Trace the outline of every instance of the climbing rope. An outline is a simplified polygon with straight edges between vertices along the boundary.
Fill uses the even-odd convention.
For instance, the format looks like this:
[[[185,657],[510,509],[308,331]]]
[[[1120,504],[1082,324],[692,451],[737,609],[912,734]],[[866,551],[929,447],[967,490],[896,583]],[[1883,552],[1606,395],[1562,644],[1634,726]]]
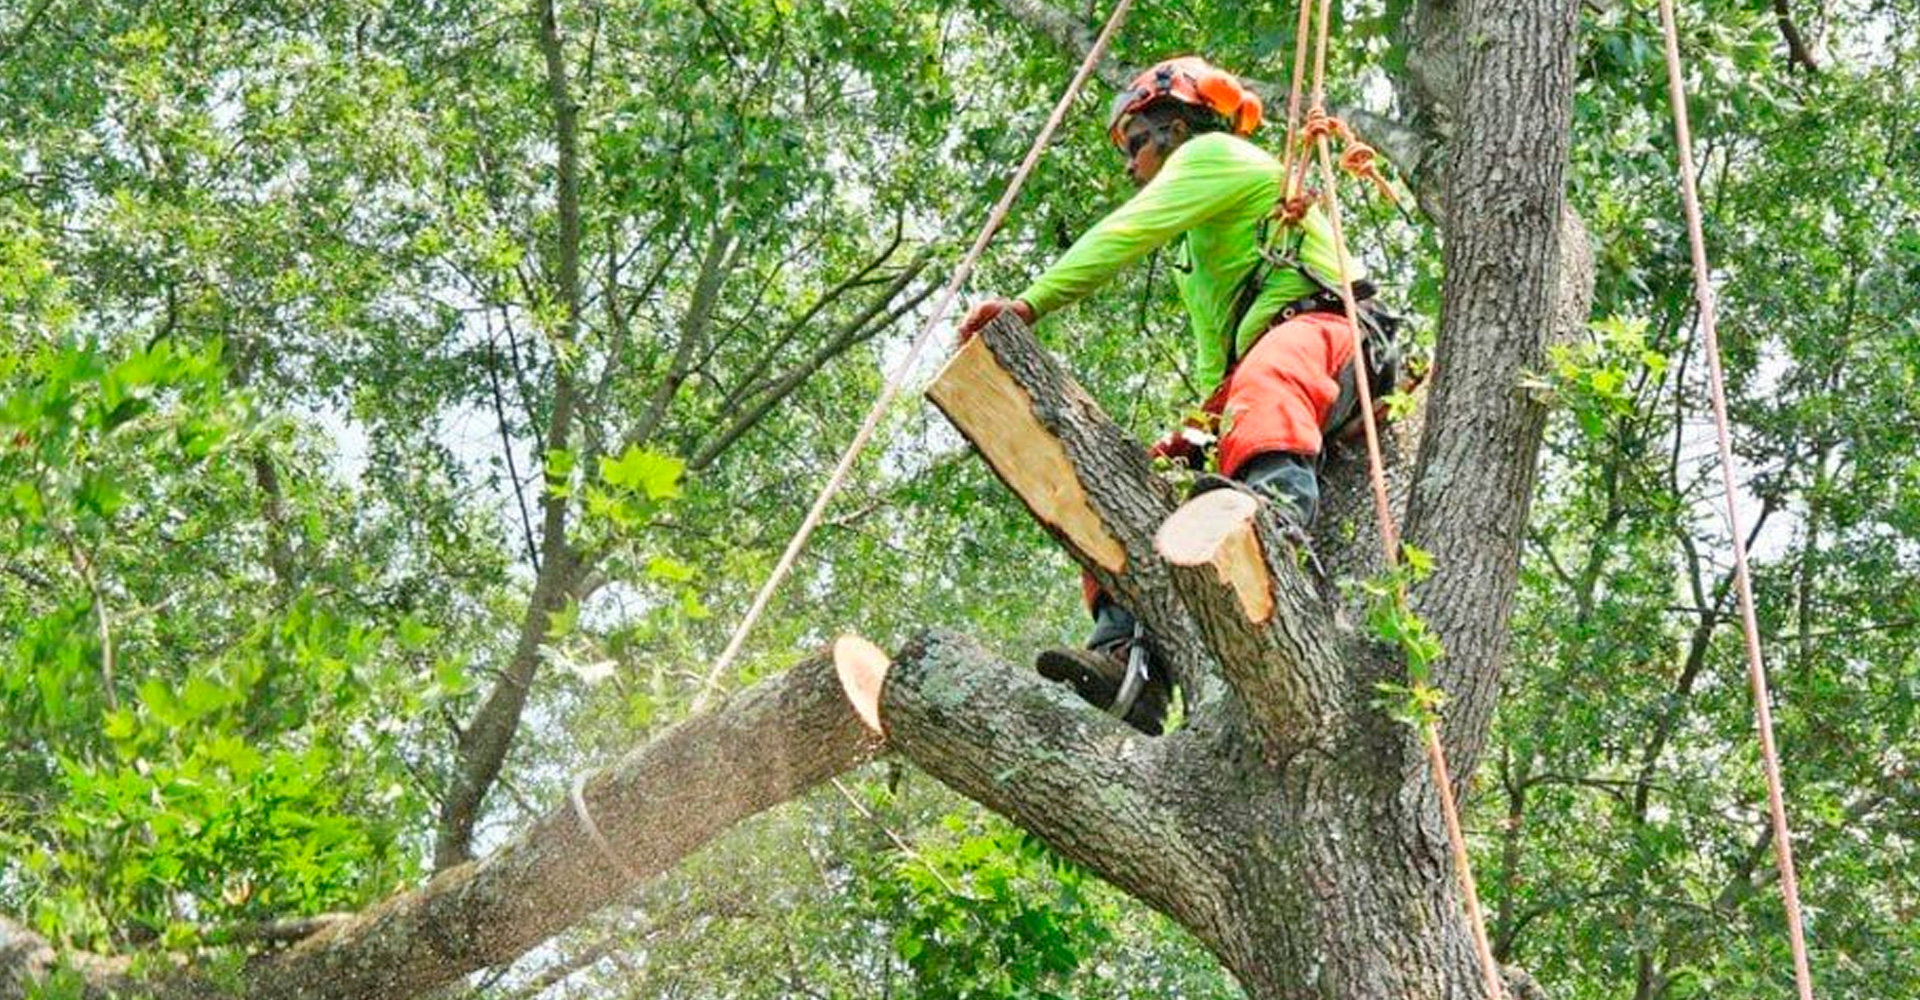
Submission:
[[[1290,143],[1295,135],[1302,147],[1312,145],[1317,153],[1322,189],[1319,196],[1326,206],[1339,274],[1339,292],[1352,335],[1357,394],[1367,449],[1370,482],[1384,563],[1391,570],[1399,563],[1398,533],[1387,495],[1384,467],[1372,399],[1365,344],[1352,287],[1350,260],[1344,239],[1330,140],[1339,137],[1345,150],[1340,163],[1349,173],[1368,178],[1391,198],[1391,192],[1375,168],[1375,154],[1341,120],[1325,113],[1324,81],[1330,19],[1330,0],[1320,0],[1311,103],[1304,123],[1296,122],[1300,81],[1297,70],[1291,85],[1288,130],[1290,146],[1283,161],[1287,185],[1276,214],[1284,225],[1301,221],[1313,199],[1300,194],[1308,159],[1304,148],[1296,155]],[[1419,727],[1448,838],[1452,865],[1458,880],[1487,996],[1499,1000],[1505,995],[1499,966],[1492,952],[1453,792],[1446,756],[1435,721],[1428,715]],[[1303,28],[1296,37],[1296,68],[1304,63],[1307,32]],[[1404,579],[1396,585],[1395,599],[1403,608],[1408,601]],[[1302,0],[1302,26],[1307,22],[1306,8],[1313,0]]]
[[[1306,71],[1306,41],[1311,29],[1311,4],[1306,0],[1301,0],[1296,28],[1296,48],[1287,107],[1287,129],[1282,153],[1283,175],[1288,181],[1283,195],[1290,202],[1299,192],[1294,183],[1293,167],[1299,124],[1301,90],[1300,85]]]
[[[593,776],[592,772],[582,771],[575,776],[569,787],[569,799],[579,826],[606,862],[627,878],[628,884],[637,884],[644,879],[613,847],[601,830],[589,811],[585,801],[584,790],[586,782]]]
[[[1715,320],[1715,309],[1704,243],[1674,12],[1671,0],[1659,0],[1670,98],[1678,155],[1678,171],[1687,228],[1698,313],[1705,342],[1718,453],[1735,562],[1735,578],[1744,636],[1748,671],[1768,793],[1772,838],[1787,919],[1796,987],[1800,1000],[1814,1000],[1791,841],[1784,803],[1783,784],[1770,711],[1770,696],[1763,662],[1749,571],[1745,534],[1738,508],[1726,402]]]
[[[736,660],[748,636],[825,513],[826,508],[847,477],[856,458],[874,434],[882,416],[897,395],[987,245],[1007,215],[1009,209],[1076,96],[1099,63],[1132,4],[1132,0],[1118,0],[1107,21],[1021,163],[909,349],[883,385],[882,390],[777,563],[720,655],[705,675],[690,708],[695,713],[705,708],[714,692],[721,690],[720,680]]]

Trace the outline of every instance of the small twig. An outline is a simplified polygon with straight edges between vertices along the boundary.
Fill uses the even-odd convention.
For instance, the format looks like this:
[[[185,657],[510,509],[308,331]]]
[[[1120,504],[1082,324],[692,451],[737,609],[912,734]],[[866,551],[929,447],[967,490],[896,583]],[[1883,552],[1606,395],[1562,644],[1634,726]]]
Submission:
[[[889,497],[882,494],[873,497],[866,503],[837,517],[827,519],[822,526],[839,529],[843,529],[853,526],[871,515],[885,505]]]
[[[1526,538],[1544,558],[1553,575],[1570,590],[1578,592],[1579,588],[1576,582],[1555,557],[1549,542],[1537,529],[1529,528],[1526,533]]]
[[[540,811],[531,802],[521,789],[507,777],[503,774],[497,780],[500,785],[509,795],[524,814],[531,817],[540,815]]]
[[[513,442],[505,412],[505,404],[498,371],[499,353],[493,340],[488,338],[486,367],[494,410],[509,480],[512,484],[530,565],[537,575],[540,569],[539,551],[514,453]]]
[[[214,928],[207,936],[209,940],[222,944],[260,943],[280,945],[293,944],[338,923],[352,919],[354,914],[331,912],[302,917],[233,924]]]
[[[117,712],[119,708],[115,679],[115,660],[109,608],[91,562],[68,530],[61,529],[60,534],[68,549],[70,558],[90,593],[97,622],[97,632],[101,646],[100,666],[103,692],[109,709]]]
[[[4,565],[4,571],[32,587],[44,591],[53,589],[55,585],[53,581],[32,567],[16,562],[9,562]]]
[[[903,854],[924,867],[931,876],[951,895],[965,898],[965,894],[961,893],[942,875],[940,871],[901,836],[858,800],[839,778],[830,779],[833,786],[861,816],[881,830]]]

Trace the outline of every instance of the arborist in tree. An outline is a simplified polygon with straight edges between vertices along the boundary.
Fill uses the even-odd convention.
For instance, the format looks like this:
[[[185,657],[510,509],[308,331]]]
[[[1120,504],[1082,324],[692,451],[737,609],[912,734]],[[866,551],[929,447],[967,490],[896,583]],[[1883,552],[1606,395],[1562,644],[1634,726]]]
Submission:
[[[1353,336],[1338,293],[1340,272],[1328,220],[1316,204],[1282,225],[1284,174],[1281,162],[1244,138],[1261,123],[1261,100],[1238,79],[1195,56],[1163,61],[1138,76],[1112,103],[1108,136],[1128,157],[1127,169],[1140,191],[1095,225],[1016,298],[984,301],[972,309],[959,328],[963,340],[1009,309],[1029,324],[1088,295],[1125,267],[1165,244],[1173,243],[1175,282],[1190,318],[1196,383],[1216,387],[1203,406],[1214,426],[1182,428],[1153,446],[1152,453],[1202,469],[1208,448],[1217,449],[1219,476],[1202,476],[1194,489],[1233,487],[1252,490],[1301,530],[1311,525],[1319,504],[1317,472],[1324,436],[1356,415],[1352,368]],[[1084,586],[1095,626],[1085,649],[1047,650],[1037,662],[1043,676],[1072,683],[1083,697],[1150,733],[1160,733],[1170,693],[1165,673],[1149,662],[1135,618],[1087,579]],[[1391,318],[1371,306],[1372,287],[1350,261],[1347,270],[1365,322],[1383,349],[1368,345],[1376,395],[1392,385]]]

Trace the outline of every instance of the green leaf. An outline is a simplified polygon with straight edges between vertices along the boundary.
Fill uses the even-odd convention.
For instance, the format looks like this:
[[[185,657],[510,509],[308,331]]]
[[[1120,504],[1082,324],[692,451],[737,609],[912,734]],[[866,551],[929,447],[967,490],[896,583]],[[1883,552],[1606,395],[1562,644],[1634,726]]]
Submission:
[[[645,572],[649,578],[666,582],[683,583],[691,581],[698,575],[694,567],[667,556],[654,556],[647,564]]]
[[[1411,543],[1402,543],[1402,555],[1414,581],[1423,580],[1430,576],[1434,568],[1434,560],[1432,554]]]
[[[571,635],[578,626],[580,607],[577,601],[569,599],[549,614],[547,622],[546,637],[551,641],[556,641]]]
[[[912,926],[903,926],[896,931],[894,938],[894,945],[901,958],[911,964],[923,953],[925,946],[924,941]]]
[[[617,460],[606,457],[600,459],[600,476],[610,486],[644,496],[650,500],[670,499],[679,495],[679,481],[684,469],[684,463],[672,456],[630,445]]]
[[[110,518],[125,505],[128,496],[111,475],[103,472],[88,473],[82,480],[76,496],[76,501],[81,509],[91,511],[103,518]]]
[[[179,704],[193,717],[203,717],[213,714],[239,698],[235,692],[201,675],[196,674],[189,678],[179,696]]]
[[[565,497],[571,495],[570,480],[576,464],[576,457],[572,451],[561,448],[548,448],[544,456],[544,478],[547,490],[552,496]]]
[[[141,702],[161,725],[169,728],[185,726],[191,719],[182,709],[169,686],[157,678],[149,678],[139,685],[138,692]]]
[[[103,720],[102,734],[112,741],[121,742],[131,739],[138,730],[138,725],[132,712],[125,709],[108,712]]]
[[[410,614],[402,617],[396,628],[395,636],[402,648],[412,652],[423,652],[439,635],[441,631],[424,622],[414,615]]]

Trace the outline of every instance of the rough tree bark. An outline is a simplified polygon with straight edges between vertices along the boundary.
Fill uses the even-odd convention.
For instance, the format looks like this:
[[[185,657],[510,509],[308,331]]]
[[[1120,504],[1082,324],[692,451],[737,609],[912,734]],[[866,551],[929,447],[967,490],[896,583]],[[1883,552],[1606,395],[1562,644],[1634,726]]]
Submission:
[[[1257,507],[1219,537],[1154,539],[1178,503],[1131,442],[1014,320],[1002,319],[977,337],[974,364],[1006,381],[1000,406],[1059,446],[1046,460],[1080,486],[1075,496],[1024,486],[1023,498],[1080,562],[1146,622],[1189,695],[1190,723],[1163,738],[1147,738],[958,635],[927,634],[901,651],[867,699],[891,749],[1178,921],[1220,956],[1254,998],[1480,998],[1482,988],[1451,873],[1433,789],[1414,736],[1371,706],[1375,681],[1397,677],[1394,659],[1355,629],[1341,590]],[[1415,461],[1401,465],[1406,539],[1434,553],[1440,568],[1412,597],[1449,650],[1438,680],[1453,696],[1444,737],[1464,783],[1485,739],[1497,685],[1544,412],[1519,387],[1554,330],[1584,318],[1583,238],[1563,207],[1576,14],[1574,0],[1426,3],[1411,28],[1425,44],[1422,81],[1450,99],[1420,122],[1441,149],[1426,187],[1440,191],[1448,273],[1438,361]],[[612,860],[565,804],[495,856],[462,866],[244,970],[242,990],[258,997],[404,997],[517,955],[733,824],[863,760],[872,749],[824,659],[814,658],[670,732],[586,785],[586,803],[620,860]],[[1334,489],[1318,546],[1330,567],[1364,567],[1371,515]],[[17,974],[48,959],[43,941],[0,923],[0,999],[21,995]],[[1020,493],[1012,462],[950,397],[942,402]],[[78,957],[82,979],[106,990],[122,970]],[[182,976],[167,988],[194,993],[205,986]],[[1337,528],[1349,517],[1360,529],[1349,542]]]
[[[966,351],[991,354],[1048,437],[1058,441],[1085,496],[1126,556],[1119,562],[1083,547],[1087,534],[1065,529],[1061,489],[1022,494],[1041,522],[1176,651],[1202,650],[1200,671],[1219,674],[1187,728],[1158,740],[1139,736],[1009,663],[981,669],[985,656],[955,636],[931,636],[906,650],[881,687],[878,713],[890,745],[951,786],[1029,828],[1061,852],[1173,917],[1215,951],[1253,997],[1469,997],[1481,995],[1474,956],[1451,878],[1434,794],[1412,735],[1371,707],[1375,681],[1394,677],[1393,663],[1353,628],[1336,583],[1318,575],[1262,508],[1245,525],[1268,601],[1248,603],[1233,580],[1165,534],[1156,550],[1154,532],[1174,514],[1167,488],[1112,440],[1119,433],[1017,323],[990,325]],[[1533,457],[1516,449],[1488,449],[1457,474],[1469,484],[1525,483],[1510,466]],[[1497,609],[1504,582],[1487,574],[1462,575],[1452,585]],[[988,455],[1007,424],[956,417]],[[1478,631],[1455,636],[1454,654],[1482,663],[1487,639]]]

